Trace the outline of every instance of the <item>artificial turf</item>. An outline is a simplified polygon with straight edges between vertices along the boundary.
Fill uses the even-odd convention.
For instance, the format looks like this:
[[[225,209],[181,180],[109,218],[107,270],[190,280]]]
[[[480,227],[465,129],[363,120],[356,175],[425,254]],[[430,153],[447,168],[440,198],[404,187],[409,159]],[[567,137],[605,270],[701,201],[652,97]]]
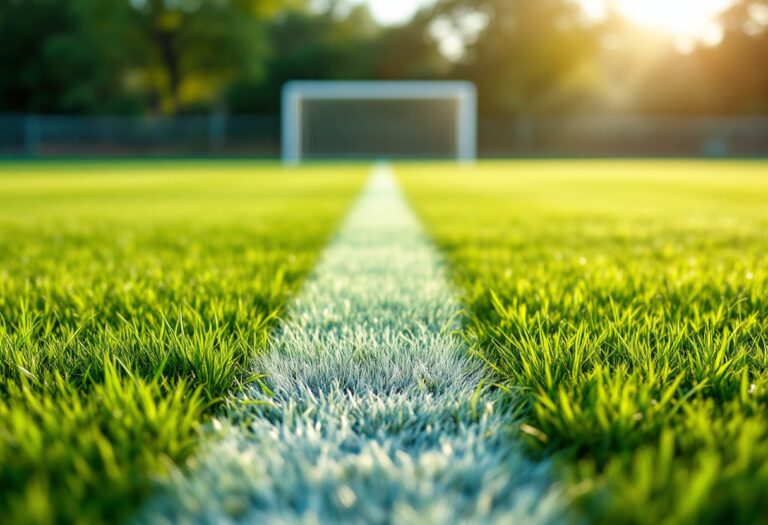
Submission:
[[[768,511],[768,321],[768,164],[760,162],[653,161],[605,161],[487,162],[474,166],[402,165],[398,170],[410,199],[452,267],[452,276],[463,294],[469,317],[465,332],[472,349],[495,370],[498,383],[520,407],[521,421],[514,434],[527,441],[532,457],[554,457],[571,502],[572,518],[595,523],[761,523]]]
[[[356,166],[284,170],[275,165],[242,162],[106,163],[0,163],[0,474],[2,521],[9,523],[114,523],[135,512],[150,490],[152,480],[193,453],[199,441],[201,421],[242,387],[260,379],[251,368],[287,298],[307,274],[368,172]]]

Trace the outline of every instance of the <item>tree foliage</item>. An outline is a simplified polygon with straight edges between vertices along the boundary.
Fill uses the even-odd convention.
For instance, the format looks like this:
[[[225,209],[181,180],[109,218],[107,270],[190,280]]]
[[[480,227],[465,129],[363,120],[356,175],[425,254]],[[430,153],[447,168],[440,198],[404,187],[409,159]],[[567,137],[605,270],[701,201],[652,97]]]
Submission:
[[[443,0],[417,14],[410,23],[394,27],[378,27],[365,6],[350,7],[344,0],[331,0],[323,11],[303,0],[0,0],[0,112],[79,113],[168,113],[200,111],[277,112],[282,83],[292,79],[424,79],[457,78],[473,80],[480,90],[481,110],[488,115],[527,115],[574,112],[693,113],[768,113],[768,0],[742,0],[723,16],[724,40],[716,46],[699,45],[686,55],[676,51],[671,42],[652,38],[614,16],[600,22],[589,20],[572,0]]]
[[[596,46],[596,34],[593,28],[587,26],[579,9],[574,3],[564,0],[539,0],[532,2],[525,0],[453,0],[444,3],[444,12],[453,17],[467,16],[468,11],[483,13],[489,22],[480,37],[468,46],[469,59],[456,67],[454,75],[475,80],[480,91],[485,112],[498,113],[525,113],[557,109],[574,104],[575,100],[568,100],[568,78],[587,60],[593,56]]]

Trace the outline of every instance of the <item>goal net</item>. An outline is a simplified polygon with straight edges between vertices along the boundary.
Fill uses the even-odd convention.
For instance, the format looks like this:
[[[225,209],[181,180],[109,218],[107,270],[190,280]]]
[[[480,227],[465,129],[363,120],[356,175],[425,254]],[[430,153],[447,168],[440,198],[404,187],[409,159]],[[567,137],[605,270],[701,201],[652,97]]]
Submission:
[[[335,159],[454,158],[463,161],[475,160],[476,154],[476,98],[474,86],[467,82],[433,81],[381,81],[367,82],[345,81],[298,81],[287,83],[283,89],[282,104],[282,148],[284,161],[295,164],[304,160]]]

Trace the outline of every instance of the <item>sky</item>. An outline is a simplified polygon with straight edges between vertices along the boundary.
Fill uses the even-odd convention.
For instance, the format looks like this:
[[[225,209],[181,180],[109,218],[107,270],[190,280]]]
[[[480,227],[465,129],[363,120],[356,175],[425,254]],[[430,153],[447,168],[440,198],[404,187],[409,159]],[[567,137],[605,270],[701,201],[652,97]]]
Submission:
[[[406,22],[422,7],[434,3],[434,0],[356,0],[356,3],[366,3],[368,4],[372,14],[377,21],[384,24],[396,24]]]
[[[631,20],[644,27],[666,33],[674,37],[689,38],[697,40],[712,41],[717,38],[717,25],[714,20],[716,16],[729,6],[733,0],[575,0],[583,5],[586,11],[597,18],[611,6]],[[407,21],[419,8],[434,2],[434,0],[353,0],[359,3],[367,2],[375,19],[384,24],[395,24]]]
[[[616,11],[640,27],[670,40],[680,53],[690,53],[700,44],[715,46],[724,38],[724,30],[716,18],[736,0],[572,0],[581,4],[588,16],[599,19],[610,10]],[[351,4],[367,3],[372,14],[379,23],[387,25],[405,23],[421,8],[435,2],[437,0],[350,0]],[[453,27],[437,25],[432,28],[433,36],[437,39],[442,55],[452,60],[460,60],[465,52],[465,37]],[[476,34],[481,31],[487,22],[487,19],[476,21],[470,20],[465,32]]]

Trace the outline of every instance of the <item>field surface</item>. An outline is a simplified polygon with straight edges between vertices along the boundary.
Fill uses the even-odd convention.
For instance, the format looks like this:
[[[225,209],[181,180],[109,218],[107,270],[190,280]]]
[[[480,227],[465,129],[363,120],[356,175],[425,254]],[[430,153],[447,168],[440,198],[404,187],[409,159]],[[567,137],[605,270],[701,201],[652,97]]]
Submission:
[[[13,523],[510,523],[760,523],[768,512],[768,268],[768,165],[754,162],[640,161],[482,162],[472,166],[429,163],[385,166],[321,165],[292,170],[266,164],[223,162],[0,164],[0,479],[3,520]]]
[[[0,474],[2,521],[10,523],[112,523],[134,512],[150,490],[150,481],[197,450],[200,423],[229,396],[259,379],[250,363],[265,346],[268,334],[286,300],[310,269],[367,176],[367,168],[283,170],[275,166],[241,163],[130,163],[0,164]]]
[[[768,167],[765,163],[672,161],[573,161],[555,162],[484,163],[472,168],[408,166],[398,169],[410,199],[438,245],[448,258],[469,314],[466,336],[473,352],[495,370],[496,378],[520,404],[521,424],[515,433],[527,442],[532,456],[555,458],[574,510],[595,523],[760,523],[768,513],[768,301]]]
[[[424,524],[525,522],[530,524],[553,523],[559,515],[558,495],[544,465],[525,460],[515,442],[506,438],[515,417],[494,394],[481,386],[489,377],[480,360],[471,358],[457,333],[461,326],[459,306],[444,273],[443,264],[402,197],[390,169],[379,167],[305,286],[289,307],[288,316],[255,369],[264,370],[268,393],[258,384],[241,396],[248,402],[239,410],[230,411],[220,423],[223,436],[185,473],[179,473],[142,516],[141,523],[269,523]]]

